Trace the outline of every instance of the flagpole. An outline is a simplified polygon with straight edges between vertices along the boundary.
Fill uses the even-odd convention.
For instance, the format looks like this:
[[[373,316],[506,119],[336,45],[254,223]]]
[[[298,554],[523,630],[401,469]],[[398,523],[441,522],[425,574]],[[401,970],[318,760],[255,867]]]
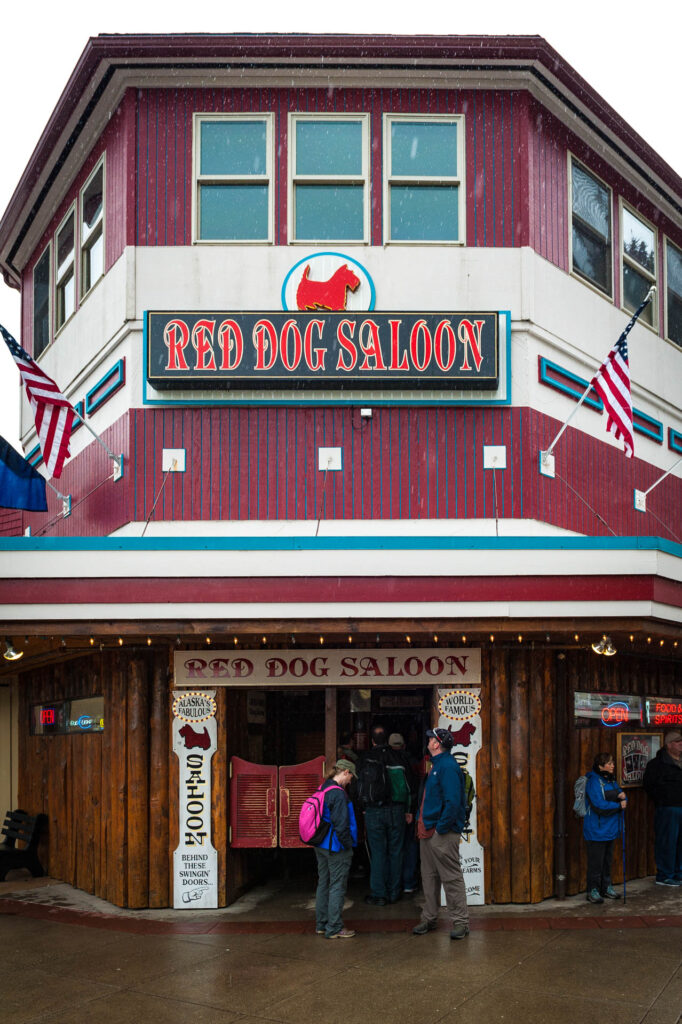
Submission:
[[[646,512],[646,496],[663,481],[682,461],[682,456],[675,463],[652,484],[647,490],[643,492],[637,489],[634,490],[634,508],[639,511]]]
[[[114,464],[113,480],[116,481],[122,477],[123,471],[123,454],[115,455],[103,440],[94,430],[84,416],[79,416],[80,420],[99,444],[100,444]]]
[[[540,451],[540,473],[553,478],[555,474],[554,450],[559,440],[585,400],[593,386],[592,378],[572,411],[547,449]],[[643,311],[656,293],[656,286],[652,285],[644,299],[633,315],[620,337],[626,336],[632,328]]]
[[[46,484],[56,495],[62,502],[62,513],[65,518],[71,514],[71,495],[63,495],[48,479],[44,478]]]

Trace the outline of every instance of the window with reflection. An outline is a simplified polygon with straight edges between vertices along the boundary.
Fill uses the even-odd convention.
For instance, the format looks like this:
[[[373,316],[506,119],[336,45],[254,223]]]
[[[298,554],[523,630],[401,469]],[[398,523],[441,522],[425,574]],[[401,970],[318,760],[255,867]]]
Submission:
[[[666,337],[682,348],[682,251],[666,239]]]
[[[345,115],[296,115],[290,115],[290,238],[294,241],[324,241],[363,242],[367,240],[368,224],[368,115],[351,116]]]
[[[82,190],[80,211],[81,221],[80,243],[81,247],[81,295],[85,296],[104,273],[104,163],[99,164]]]
[[[35,265],[33,273],[33,355],[36,359],[46,349],[50,342],[50,296],[51,248],[49,245]]]
[[[272,132],[271,115],[195,115],[195,239],[220,242],[270,241],[272,234]]]
[[[392,242],[464,242],[463,120],[461,116],[428,117],[388,115],[385,120],[386,176],[385,191],[387,198],[385,221],[385,240]]]
[[[623,205],[621,223],[623,274],[623,292],[622,305],[628,310],[634,312],[645,298],[651,286],[656,284],[656,233],[654,229],[628,208]],[[654,327],[655,319],[656,302],[649,302],[639,318]]]
[[[611,191],[573,159],[571,165],[572,256],[572,271],[607,294],[612,297],[612,240]]]
[[[55,246],[56,255],[55,286],[55,326],[58,331],[75,311],[75,211],[73,207],[57,232]]]

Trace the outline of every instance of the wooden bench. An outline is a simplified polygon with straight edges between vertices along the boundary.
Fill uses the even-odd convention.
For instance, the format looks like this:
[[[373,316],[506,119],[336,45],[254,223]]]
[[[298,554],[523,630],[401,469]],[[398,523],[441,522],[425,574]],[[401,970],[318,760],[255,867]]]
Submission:
[[[0,846],[0,881],[5,880],[8,871],[19,868],[27,868],[35,878],[44,876],[45,872],[38,858],[37,847],[41,832],[47,819],[45,814],[31,816],[22,810],[18,809],[7,813],[1,832],[4,838]],[[25,845],[18,848],[17,841]]]

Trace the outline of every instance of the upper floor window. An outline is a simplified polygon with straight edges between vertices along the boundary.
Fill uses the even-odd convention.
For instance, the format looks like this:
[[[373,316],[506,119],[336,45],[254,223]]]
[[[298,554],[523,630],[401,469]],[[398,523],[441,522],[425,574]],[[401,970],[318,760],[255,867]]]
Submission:
[[[676,344],[682,347],[682,251],[666,239],[666,336]]]
[[[75,208],[73,206],[57,232],[56,239],[55,310],[55,329],[59,330],[75,311]]]
[[[81,296],[84,296],[104,273],[104,165],[102,161],[95,170],[83,188],[81,195],[80,218],[81,275]]]
[[[195,115],[194,150],[196,184],[194,218],[196,240],[229,242],[252,241],[270,241],[272,236],[272,115]]]
[[[575,161],[571,159],[572,267],[573,272],[588,281],[606,294],[612,297],[612,240],[611,191]]]
[[[623,273],[623,307],[634,312],[645,298],[650,287],[657,284],[656,253],[656,233],[654,228],[650,226],[623,204],[622,209],[621,225]],[[639,318],[653,327],[656,323],[655,314],[657,302],[649,302]]]
[[[46,349],[50,342],[50,301],[51,279],[51,247],[49,244],[33,269],[33,355],[36,359]]]
[[[368,115],[314,115],[290,114],[289,142],[290,178],[289,212],[289,236],[292,241],[321,241],[366,242],[368,238],[369,204],[368,171]]]
[[[386,115],[385,122],[386,175],[385,180],[385,239],[391,242],[464,242],[464,143],[463,120],[461,116],[442,116]]]

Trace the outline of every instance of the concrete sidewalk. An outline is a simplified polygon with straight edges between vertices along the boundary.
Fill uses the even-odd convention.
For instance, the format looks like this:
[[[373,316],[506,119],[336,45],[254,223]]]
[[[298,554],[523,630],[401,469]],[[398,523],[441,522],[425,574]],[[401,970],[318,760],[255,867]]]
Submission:
[[[385,909],[365,906],[361,889],[351,889],[344,914],[345,926],[357,929],[356,938],[331,942],[314,934],[313,887],[300,883],[259,888],[225,910],[197,912],[125,911],[52,880],[16,880],[0,884],[0,938],[6,977],[3,994],[4,1017],[18,1024],[82,1024],[83,1019],[109,1024],[137,1021],[192,1024],[384,1024],[487,1022],[611,1024],[679,1024],[682,1020],[682,893],[654,886],[652,879],[629,884],[627,902],[594,907],[581,896],[532,906],[472,908],[471,934],[465,941],[451,942],[446,920],[435,933],[415,938],[410,931],[419,915],[419,899],[409,898]]]

